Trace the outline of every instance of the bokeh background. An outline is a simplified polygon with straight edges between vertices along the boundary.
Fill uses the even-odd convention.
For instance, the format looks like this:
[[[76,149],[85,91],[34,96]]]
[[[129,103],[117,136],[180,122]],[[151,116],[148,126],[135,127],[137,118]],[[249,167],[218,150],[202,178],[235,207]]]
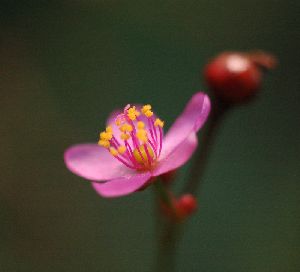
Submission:
[[[224,50],[241,50],[264,49],[278,56],[280,64],[276,70],[267,75],[259,98],[249,105],[237,108],[228,115],[221,128],[211,155],[199,198],[200,210],[186,225],[186,230],[177,252],[177,271],[197,271],[294,272],[300,269],[300,185],[300,144],[299,41],[299,2],[293,0],[237,1],[230,0],[198,1],[132,1],[101,0],[49,1],[1,1],[0,6],[0,125],[0,271],[122,271],[151,271],[156,243],[154,232],[153,191],[149,190],[119,199],[101,199],[91,188],[90,184],[67,171],[63,162],[63,152],[70,145],[81,142],[95,142],[109,112],[130,102],[151,103],[169,126],[196,90],[207,90],[200,72],[210,57]],[[189,164],[181,170],[177,184],[178,188],[184,181]]]

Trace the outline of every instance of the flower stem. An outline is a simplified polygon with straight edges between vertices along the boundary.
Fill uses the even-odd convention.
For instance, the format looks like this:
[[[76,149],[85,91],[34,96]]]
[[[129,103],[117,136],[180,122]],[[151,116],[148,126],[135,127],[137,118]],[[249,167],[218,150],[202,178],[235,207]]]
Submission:
[[[189,177],[183,189],[183,192],[189,192],[195,194],[199,188],[201,183],[204,172],[208,161],[209,155],[211,149],[215,139],[216,133],[223,119],[225,112],[227,112],[230,107],[230,104],[225,103],[222,101],[215,99],[212,103],[212,109],[209,121],[208,122],[207,128],[203,135],[201,147],[197,152],[195,156],[194,162],[190,171]]]
[[[168,206],[169,209],[173,212],[175,212],[170,195],[165,185],[159,180],[154,183],[156,194],[156,200],[155,198],[157,214],[156,218],[157,240],[157,247],[156,264],[155,271],[160,272],[171,272],[175,271],[175,256],[176,240],[178,229],[178,224],[177,224],[168,218],[166,218],[162,215],[161,208],[162,203]]]
[[[162,216],[161,211],[160,203],[166,204],[171,210],[175,212],[168,190],[163,182],[157,181],[155,184],[156,193],[157,225],[158,251],[157,250],[156,271],[159,272],[175,272],[175,257],[177,244],[182,232],[182,225],[171,220],[167,220]],[[203,137],[201,149],[196,153],[196,157],[190,172],[190,176],[184,188],[183,192],[189,192],[195,194],[201,184],[200,180],[203,176],[208,159],[209,154],[218,128],[225,113],[230,107],[230,105],[218,100],[214,100],[212,110],[207,128]]]

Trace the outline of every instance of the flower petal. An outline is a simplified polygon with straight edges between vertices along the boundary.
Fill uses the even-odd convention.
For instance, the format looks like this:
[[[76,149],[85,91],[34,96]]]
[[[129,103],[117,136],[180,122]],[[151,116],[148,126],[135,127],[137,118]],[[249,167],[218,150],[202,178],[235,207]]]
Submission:
[[[145,185],[147,181],[151,178],[151,174],[148,172],[144,172],[146,173],[138,174],[134,175],[130,177],[127,177],[111,180],[105,183],[95,183],[97,182],[92,183],[93,188],[97,191],[97,193],[104,197],[118,197],[122,196],[127,195],[136,191]]]
[[[153,176],[157,176],[175,169],[181,166],[189,160],[193,153],[196,149],[198,142],[196,133],[192,132],[188,137],[173,149],[171,153],[169,153],[166,157],[159,161],[158,165],[155,169],[153,173]]]
[[[134,174],[135,172],[125,166],[116,159],[104,148],[96,144],[80,144],[71,147],[67,149],[64,155],[65,164],[69,170],[75,174],[92,181],[104,181],[126,176]]]
[[[197,132],[202,126],[205,122],[207,118],[210,111],[210,100],[208,96],[202,92],[198,92],[191,98],[182,114],[177,118],[175,122],[169,130],[164,139],[162,152],[161,159],[167,158],[173,151],[179,145],[192,133]]]

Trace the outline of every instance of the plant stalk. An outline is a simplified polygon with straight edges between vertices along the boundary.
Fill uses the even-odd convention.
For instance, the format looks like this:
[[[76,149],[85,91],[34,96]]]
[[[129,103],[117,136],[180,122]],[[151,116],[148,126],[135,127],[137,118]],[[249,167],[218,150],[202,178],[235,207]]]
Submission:
[[[174,212],[175,212],[168,190],[163,182],[157,181],[155,184],[156,193],[157,227],[158,247],[156,263],[156,272],[174,272],[175,270],[176,250],[179,237],[182,232],[182,224],[173,221],[168,218],[164,218],[161,212],[160,204],[163,202]],[[209,156],[216,134],[224,115],[230,107],[229,105],[218,100],[214,100],[210,117],[207,128],[203,136],[201,148],[197,153],[186,184],[183,189],[183,192],[189,192],[195,195],[200,186],[205,168],[207,164]]]

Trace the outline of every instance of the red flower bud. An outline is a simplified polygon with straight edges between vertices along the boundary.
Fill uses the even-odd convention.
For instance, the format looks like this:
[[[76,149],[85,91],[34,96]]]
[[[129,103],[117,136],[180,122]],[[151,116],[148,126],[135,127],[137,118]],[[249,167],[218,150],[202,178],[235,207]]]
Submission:
[[[262,79],[262,69],[260,68],[270,69],[274,67],[276,63],[276,59],[271,55],[260,51],[258,52],[249,53],[233,52],[225,52],[219,55],[206,65],[204,73],[207,83],[214,93],[216,97],[220,98],[225,101],[232,103],[245,101],[252,97],[254,97],[260,88]]]
[[[195,197],[193,195],[189,194],[185,194],[178,198],[177,198],[170,193],[169,197],[170,201],[170,203],[160,202],[161,210],[163,213],[165,215],[176,222],[181,222],[196,211],[197,207],[197,201]],[[168,206],[171,205],[173,206]]]
[[[197,201],[195,197],[193,195],[189,194],[184,194],[177,200],[175,205],[176,209],[177,215],[179,218],[183,219],[195,212],[197,208]]]

